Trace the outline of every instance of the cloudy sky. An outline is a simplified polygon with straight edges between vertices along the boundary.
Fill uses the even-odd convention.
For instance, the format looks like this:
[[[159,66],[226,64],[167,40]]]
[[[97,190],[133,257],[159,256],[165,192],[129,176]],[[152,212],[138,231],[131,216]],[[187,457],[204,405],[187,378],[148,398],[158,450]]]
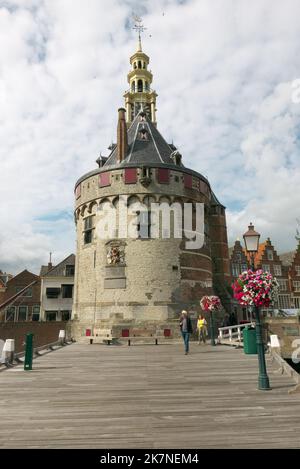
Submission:
[[[208,177],[217,196],[227,207],[228,234],[231,243],[244,232],[249,222],[253,222],[264,238],[270,236],[280,253],[295,248],[296,219],[300,217],[300,176],[299,153],[300,103],[293,102],[293,81],[300,77],[300,0],[150,0],[0,0],[0,221],[0,268],[15,273],[26,267],[37,272],[41,263],[47,263],[50,250],[56,263],[75,249],[75,233],[73,219],[73,184],[83,173],[96,168],[95,161],[100,152],[106,155],[108,145],[116,139],[117,108],[122,106],[130,57],[136,47],[136,35],[132,28],[132,12],[143,16],[146,28],[142,46],[150,58],[154,81],[153,86],[158,93],[158,127],[167,140],[173,141],[183,154],[184,164],[197,170]]]

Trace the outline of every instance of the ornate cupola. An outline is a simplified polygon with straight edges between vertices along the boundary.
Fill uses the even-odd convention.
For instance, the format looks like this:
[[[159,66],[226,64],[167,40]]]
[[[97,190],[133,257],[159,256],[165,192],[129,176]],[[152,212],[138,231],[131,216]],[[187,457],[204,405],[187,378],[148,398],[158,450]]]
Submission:
[[[154,125],[156,125],[156,99],[157,95],[155,91],[151,89],[151,87],[153,76],[150,70],[148,70],[149,58],[142,50],[141,33],[145,28],[141,23],[141,18],[135,18],[136,24],[134,28],[138,31],[138,46],[136,51],[130,58],[131,69],[127,76],[129,88],[124,95],[126,111],[126,121],[128,126],[130,126],[132,122],[142,108],[145,112]]]

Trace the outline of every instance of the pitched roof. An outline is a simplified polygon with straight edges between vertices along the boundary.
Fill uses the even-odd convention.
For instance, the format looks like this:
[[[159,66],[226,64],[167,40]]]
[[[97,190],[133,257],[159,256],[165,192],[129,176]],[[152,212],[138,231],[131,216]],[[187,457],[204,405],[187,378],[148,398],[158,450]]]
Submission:
[[[155,126],[144,112],[142,110],[134,119],[128,131],[128,149],[126,158],[121,162],[120,166],[136,166],[136,164],[166,164],[176,166],[173,160],[170,156],[174,150],[165,140]],[[117,147],[115,146],[102,168],[108,168],[117,165]],[[147,137],[145,140],[140,138],[140,132],[144,132]]]
[[[10,283],[8,282],[14,281],[25,274],[30,274],[30,277],[31,275],[33,279],[39,279],[39,276],[35,274],[34,274],[26,269],[25,269],[19,273],[15,276],[11,278],[7,281],[7,285]]]
[[[291,251],[291,252],[284,253],[279,255],[281,261],[284,266],[288,266],[292,264],[295,255],[295,251]]]
[[[60,276],[64,276],[65,274],[65,269],[66,265],[75,265],[75,255],[73,254],[71,254],[68,256],[62,261],[57,265],[43,275],[44,277],[53,276],[59,277]]]

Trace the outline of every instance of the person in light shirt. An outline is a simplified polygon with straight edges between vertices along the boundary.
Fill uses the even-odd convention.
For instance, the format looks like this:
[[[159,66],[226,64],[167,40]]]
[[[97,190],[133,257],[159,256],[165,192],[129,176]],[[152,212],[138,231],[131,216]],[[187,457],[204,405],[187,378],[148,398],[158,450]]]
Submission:
[[[187,311],[183,310],[181,314],[180,321],[180,328],[182,336],[184,342],[185,354],[186,356],[189,352],[189,342],[190,334],[192,334],[192,325],[191,320]]]

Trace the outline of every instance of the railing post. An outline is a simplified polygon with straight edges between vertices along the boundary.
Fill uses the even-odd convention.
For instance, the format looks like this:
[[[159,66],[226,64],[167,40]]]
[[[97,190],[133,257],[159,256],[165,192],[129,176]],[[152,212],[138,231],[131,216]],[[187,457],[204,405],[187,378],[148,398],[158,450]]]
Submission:
[[[63,346],[65,342],[65,338],[66,336],[65,330],[60,330],[59,333],[59,340],[61,345]]]
[[[13,364],[14,359],[15,345],[15,340],[13,339],[6,339],[5,343],[3,347],[2,353],[4,360],[10,364]]]
[[[238,333],[238,341],[241,342],[241,328],[239,325],[237,329]]]
[[[26,334],[25,356],[24,365],[24,369],[25,371],[32,370],[33,352],[33,334],[31,333],[27,333],[29,334]]]
[[[229,332],[229,341],[232,342],[232,330],[230,327]]]

